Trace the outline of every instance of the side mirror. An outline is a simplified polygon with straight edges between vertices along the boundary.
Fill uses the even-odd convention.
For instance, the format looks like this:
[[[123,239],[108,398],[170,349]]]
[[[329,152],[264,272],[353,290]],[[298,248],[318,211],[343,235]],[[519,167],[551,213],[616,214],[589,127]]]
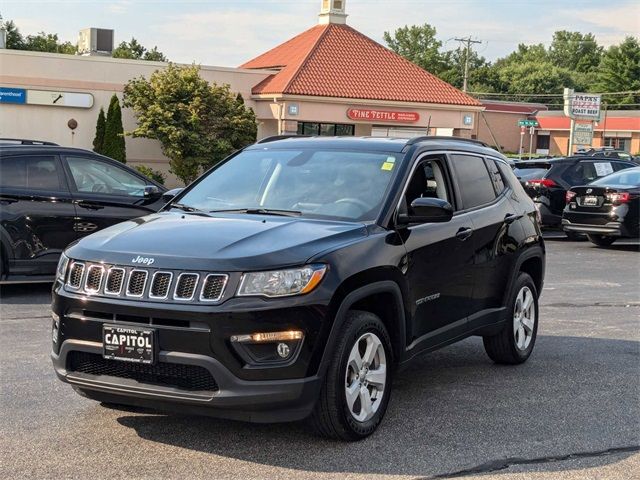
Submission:
[[[146,200],[153,201],[160,199],[162,196],[162,192],[160,188],[155,185],[148,185],[144,187],[144,191],[143,195]]]
[[[171,201],[185,189],[183,188],[176,188],[165,192],[162,196],[162,200],[164,203],[168,203]]]
[[[450,221],[454,212],[452,205],[447,201],[437,198],[417,198],[411,202],[410,214],[400,214],[398,217],[398,224],[431,223],[442,223]]]

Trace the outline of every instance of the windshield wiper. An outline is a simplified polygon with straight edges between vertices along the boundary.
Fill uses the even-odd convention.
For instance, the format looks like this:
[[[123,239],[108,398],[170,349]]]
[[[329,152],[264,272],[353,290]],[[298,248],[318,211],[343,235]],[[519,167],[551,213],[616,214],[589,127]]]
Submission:
[[[279,216],[296,217],[301,215],[303,213],[301,211],[289,210],[273,209],[255,208],[243,208],[239,209],[231,209],[213,210],[208,213],[229,213],[252,214],[272,215]]]
[[[179,203],[173,203],[169,204],[170,208],[177,208],[186,212],[202,212],[202,211],[194,207],[185,204]]]

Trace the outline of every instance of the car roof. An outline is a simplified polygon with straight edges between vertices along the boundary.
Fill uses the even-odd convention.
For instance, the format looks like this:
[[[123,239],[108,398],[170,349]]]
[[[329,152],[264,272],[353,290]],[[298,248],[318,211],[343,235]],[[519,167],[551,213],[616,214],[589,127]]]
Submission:
[[[412,146],[417,146],[424,150],[445,150],[449,149],[464,150],[504,158],[502,154],[478,141],[457,137],[450,137],[430,136],[409,138],[373,137],[356,137],[350,136],[336,137],[314,136],[309,137],[292,135],[290,136],[280,136],[264,139],[246,148],[246,150],[279,149],[307,149],[311,148],[326,149],[339,149],[388,152],[394,152],[398,153],[405,152]]]
[[[53,145],[30,145],[0,144],[0,150],[3,154],[12,153],[18,153],[22,154],[27,153],[41,153],[45,152],[50,153],[88,153],[94,155],[99,155],[90,150],[76,147],[68,147]]]

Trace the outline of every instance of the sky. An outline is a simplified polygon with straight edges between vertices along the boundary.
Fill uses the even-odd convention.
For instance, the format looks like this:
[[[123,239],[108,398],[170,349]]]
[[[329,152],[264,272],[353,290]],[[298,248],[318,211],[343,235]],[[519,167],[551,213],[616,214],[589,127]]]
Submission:
[[[317,0],[164,0],[1,0],[0,13],[5,20],[13,20],[24,35],[41,31],[58,34],[61,40],[77,41],[78,30],[93,27],[115,29],[115,44],[134,37],[147,48],[157,46],[171,61],[233,67],[237,66],[316,24],[321,2]],[[583,0],[579,1],[551,0],[347,0],[348,24],[382,44],[383,33],[407,25],[429,23],[437,29],[438,37],[447,49],[457,48],[454,37],[469,36],[483,42],[474,46],[478,52],[489,60],[494,60],[514,50],[518,43],[550,43],[554,30],[567,30],[593,33],[600,44],[607,46],[618,43],[627,35],[640,36],[640,2],[625,0]]]

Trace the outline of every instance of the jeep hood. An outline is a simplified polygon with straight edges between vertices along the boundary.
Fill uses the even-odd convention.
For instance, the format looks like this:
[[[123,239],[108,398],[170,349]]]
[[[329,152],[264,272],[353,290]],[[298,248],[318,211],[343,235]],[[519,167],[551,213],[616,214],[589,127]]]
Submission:
[[[242,271],[267,269],[304,264],[312,257],[322,252],[367,236],[367,229],[364,224],[307,219],[298,217],[280,217],[264,215],[228,214],[212,216],[171,212],[162,212],[115,225],[84,238],[68,249],[67,256],[76,259],[126,265],[135,265],[135,258],[153,259],[153,268],[210,270],[221,271]]]

